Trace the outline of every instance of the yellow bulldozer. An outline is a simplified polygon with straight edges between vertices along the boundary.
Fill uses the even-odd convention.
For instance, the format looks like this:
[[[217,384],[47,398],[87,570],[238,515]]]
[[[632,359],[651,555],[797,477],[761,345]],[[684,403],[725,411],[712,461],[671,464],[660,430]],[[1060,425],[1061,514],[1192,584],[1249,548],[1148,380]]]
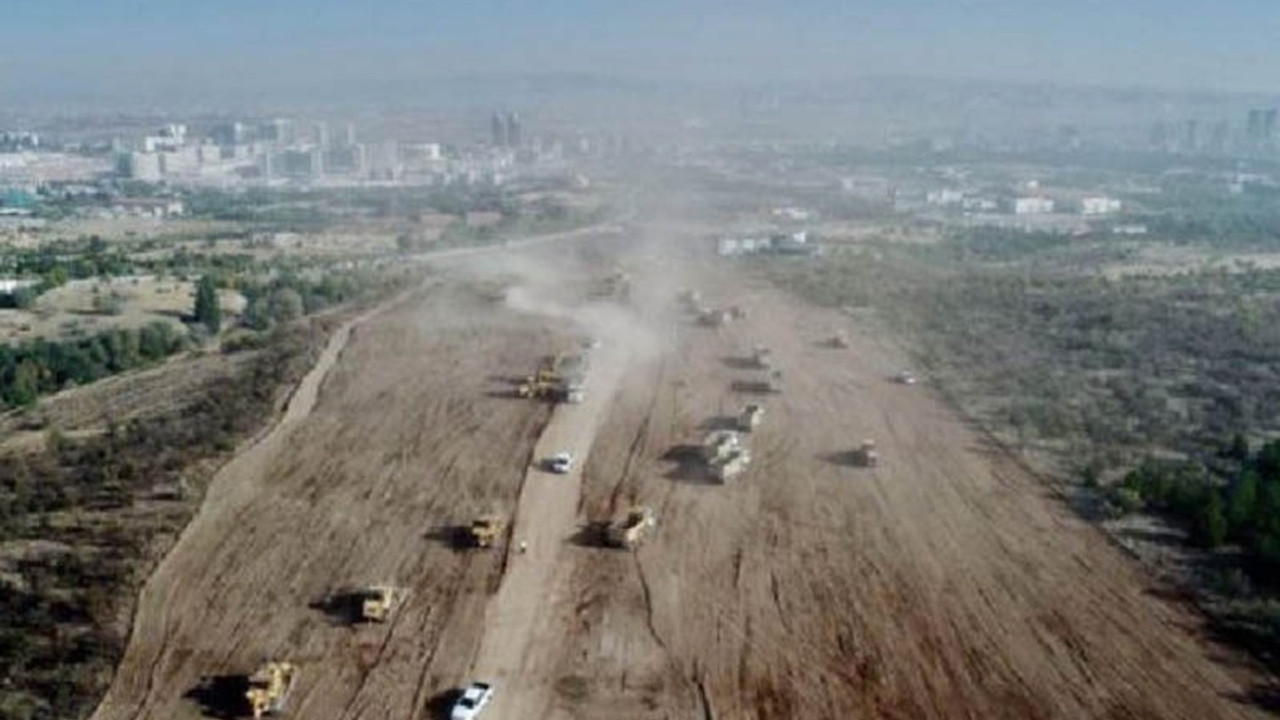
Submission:
[[[502,533],[505,527],[505,522],[500,516],[493,514],[487,514],[474,519],[468,528],[468,537],[470,542],[474,547],[483,548],[489,548]]]
[[[404,592],[398,588],[387,585],[369,587],[362,592],[361,611],[361,618],[367,622],[385,622],[403,600]]]
[[[607,527],[605,538],[607,544],[614,547],[630,549],[635,548],[656,525],[656,516],[651,508],[643,506],[633,508]]]
[[[874,440],[868,439],[862,441],[860,445],[852,454],[852,459],[855,464],[862,467],[876,467],[878,464],[878,457]]]
[[[272,661],[265,664],[248,678],[249,688],[245,694],[255,720],[267,715],[275,715],[283,710],[296,677],[296,667],[291,663],[279,661]]]

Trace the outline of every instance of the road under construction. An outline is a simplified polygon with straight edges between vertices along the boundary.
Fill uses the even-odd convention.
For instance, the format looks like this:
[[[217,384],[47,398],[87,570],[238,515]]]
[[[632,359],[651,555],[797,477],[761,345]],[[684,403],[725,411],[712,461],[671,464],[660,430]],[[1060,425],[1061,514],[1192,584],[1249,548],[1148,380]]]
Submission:
[[[1266,715],[1246,701],[1258,678],[1244,660],[1207,640],[1202,618],[1064,504],[1045,483],[953,411],[925,382],[911,388],[892,379],[907,362],[894,339],[865,321],[808,305],[732,268],[671,256],[629,257],[625,238],[602,234],[563,245],[501,250],[503,271],[559,253],[556,271],[609,278],[625,265],[627,293],[574,292],[534,272],[514,280],[551,310],[493,300],[479,290],[489,260],[459,256],[456,272],[433,274],[422,287],[341,330],[283,423],[220,470],[201,510],[142,591],[129,645],[96,720],[196,718],[237,714],[251,675],[270,662],[287,662],[289,686],[281,717],[320,719],[445,717],[458,688],[479,679],[497,690],[484,718],[618,718],[1252,718]],[[597,337],[578,403],[529,402],[513,396],[543,359]],[[323,603],[338,587],[395,588],[394,603],[376,609],[377,622],[342,622]],[[734,433],[751,458],[729,483],[708,476],[703,442],[719,429]],[[710,324],[679,301],[682,286],[733,310]],[[538,461],[568,448],[580,459],[566,474],[549,474]],[[483,548],[457,542],[477,518],[495,519]]]

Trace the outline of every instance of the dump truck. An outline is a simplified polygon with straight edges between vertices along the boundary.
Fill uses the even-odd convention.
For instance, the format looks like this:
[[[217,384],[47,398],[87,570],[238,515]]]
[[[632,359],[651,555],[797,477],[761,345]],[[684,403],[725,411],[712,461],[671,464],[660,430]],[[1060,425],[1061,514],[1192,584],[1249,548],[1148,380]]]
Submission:
[[[681,305],[687,310],[695,312],[699,310],[701,302],[701,295],[697,290],[689,289],[684,289],[679,294],[678,299]]]
[[[296,676],[296,667],[289,662],[272,661],[265,664],[248,678],[249,687],[246,694],[250,709],[255,719],[261,718],[265,715],[274,715],[283,711]]]
[[[855,464],[864,467],[875,467],[878,463],[878,456],[876,450],[876,446],[873,440],[867,439],[862,441],[859,447],[852,453],[852,457]]]
[[[710,309],[702,311],[699,315],[699,321],[702,325],[710,327],[720,327],[728,323],[732,318],[728,311],[720,309]]]
[[[712,477],[723,483],[735,477],[744,471],[750,463],[751,458],[748,450],[744,448],[737,448],[709,462],[709,467]]]
[[[467,530],[469,542],[472,546],[480,548],[489,548],[502,533],[505,527],[505,522],[501,517],[495,514],[487,514],[473,520]]]
[[[361,614],[361,619],[367,622],[385,622],[403,599],[403,591],[398,588],[387,585],[369,587],[362,591]]]
[[[608,545],[621,548],[632,549],[638,545],[656,524],[656,515],[650,507],[640,506],[631,509],[622,516],[610,524],[606,530],[605,540]]]
[[[717,430],[710,433],[704,440],[701,450],[703,459],[711,464],[742,448],[741,437],[737,432],[732,430]]]
[[[764,414],[764,407],[758,403],[747,404],[736,420],[739,431],[744,432],[750,432],[759,425],[763,418]]]
[[[592,297],[598,299],[616,299],[624,301],[630,299],[631,279],[627,272],[619,270],[603,279],[591,292]]]
[[[772,368],[772,354],[770,348],[763,346],[757,346],[752,349],[751,362],[752,366],[759,369],[763,369],[767,370]]]

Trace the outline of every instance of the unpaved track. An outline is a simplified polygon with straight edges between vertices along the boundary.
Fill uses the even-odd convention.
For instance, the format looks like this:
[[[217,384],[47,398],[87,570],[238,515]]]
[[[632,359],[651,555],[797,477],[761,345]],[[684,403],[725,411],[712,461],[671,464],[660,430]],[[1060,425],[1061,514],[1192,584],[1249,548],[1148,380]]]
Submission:
[[[767,287],[742,284],[722,269],[692,271],[708,300],[743,304],[747,320],[715,331],[646,312],[644,320],[672,352],[610,364],[623,377],[612,394],[606,379],[586,406],[559,409],[492,396],[505,376],[520,373],[564,339],[528,315],[486,304],[449,279],[361,325],[332,369],[313,412],[281,432],[270,456],[228,467],[217,482],[242,488],[213,496],[144,590],[134,637],[99,718],[184,718],[219,709],[207,693],[183,698],[204,677],[242,673],[270,656],[294,659],[303,672],[289,714],[304,718],[437,718],[449,689],[474,678],[498,683],[494,718],[1225,718],[1262,716],[1239,701],[1253,679],[1232,654],[1203,642],[1199,620],[1045,490],[1044,486],[957,417],[927,387],[903,387],[887,380],[903,361],[891,345],[839,313],[814,310]],[[671,451],[701,438],[708,422],[748,402],[729,382],[754,376],[735,361],[760,342],[773,347],[786,376],[784,394],[765,398],[769,414],[751,441],[755,463],[746,475],[729,486],[710,485],[672,459]],[[347,628],[307,605],[337,586],[390,580],[411,588],[410,601],[386,626]],[[605,519],[634,501],[653,505],[661,517],[657,535],[635,554],[585,546],[569,538],[582,522]],[[515,515],[511,541],[528,540],[530,551],[455,552],[439,531],[493,506]],[[564,447],[583,455],[592,443],[583,474],[561,477],[527,471],[531,460]],[[879,441],[882,467],[850,468],[841,456],[865,436]],[[833,351],[816,344],[840,327],[848,331],[853,348]]]

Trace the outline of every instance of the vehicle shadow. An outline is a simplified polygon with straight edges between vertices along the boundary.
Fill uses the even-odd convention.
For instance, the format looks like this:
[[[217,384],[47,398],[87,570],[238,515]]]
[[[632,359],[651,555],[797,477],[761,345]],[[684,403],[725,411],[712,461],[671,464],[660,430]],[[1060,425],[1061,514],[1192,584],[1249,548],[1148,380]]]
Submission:
[[[443,525],[431,529],[423,535],[424,539],[442,544],[455,551],[460,552],[472,549],[472,545],[468,527],[463,525]]]
[[[184,698],[199,706],[201,714],[207,717],[230,719],[246,716],[249,710],[246,694],[249,688],[248,678],[244,675],[218,675],[203,678],[199,684],[184,694]]]
[[[463,694],[462,690],[454,688],[436,694],[429,699],[426,707],[427,713],[426,717],[437,720],[448,720],[453,706]]]
[[[606,541],[609,523],[605,521],[593,521],[581,524],[568,541],[574,546],[586,548],[599,548],[607,546]]]
[[[733,392],[757,395],[769,395],[775,392],[767,381],[753,380],[736,380],[731,383],[731,389]]]
[[[366,594],[358,590],[348,589],[344,589],[310,603],[309,608],[323,613],[332,625],[350,625],[358,623],[362,618],[362,609]]]
[[[700,424],[700,429],[708,432],[720,430],[739,430],[738,418],[731,415],[720,415],[709,418]]]
[[[817,458],[826,463],[842,467],[861,467],[857,460],[857,453],[854,451],[837,451],[817,454]]]
[[[675,467],[663,476],[668,479],[681,481],[696,484],[715,484],[714,478],[709,477],[702,455],[701,447],[697,445],[683,444],[672,447],[660,458],[668,462],[675,463]]]

